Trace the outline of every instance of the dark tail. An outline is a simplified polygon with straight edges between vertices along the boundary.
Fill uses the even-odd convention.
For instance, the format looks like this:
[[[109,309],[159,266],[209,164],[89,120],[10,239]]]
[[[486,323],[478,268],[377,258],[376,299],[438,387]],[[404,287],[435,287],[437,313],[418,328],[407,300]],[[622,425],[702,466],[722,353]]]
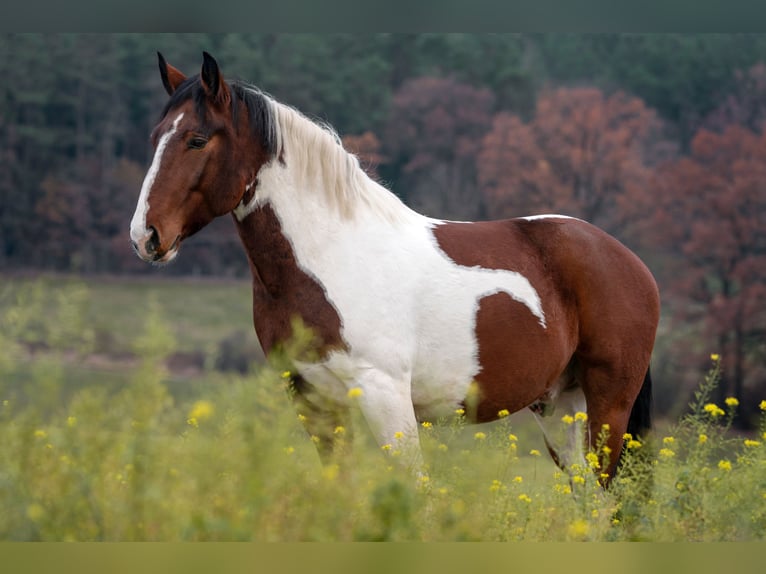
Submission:
[[[652,382],[649,368],[648,368],[641,388],[632,408],[628,424],[627,431],[634,437],[645,437],[652,426]]]
[[[651,428],[652,420],[651,414],[652,408],[652,382],[649,368],[648,368],[641,388],[632,408],[627,427],[627,433],[629,433],[635,438],[641,437],[642,441],[647,435]],[[627,442],[624,444],[620,454],[618,466],[618,472],[622,463],[626,449]]]

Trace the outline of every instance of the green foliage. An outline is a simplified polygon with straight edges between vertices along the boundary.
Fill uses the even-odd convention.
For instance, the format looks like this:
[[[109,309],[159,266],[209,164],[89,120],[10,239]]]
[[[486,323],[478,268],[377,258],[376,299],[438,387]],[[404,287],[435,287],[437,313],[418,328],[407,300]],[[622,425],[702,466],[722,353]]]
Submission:
[[[730,399],[722,407],[709,402],[720,373],[718,359],[692,402],[691,412],[664,434],[644,443],[629,440],[623,469],[607,491],[598,484],[601,447],[565,475],[540,453],[540,441],[524,420],[506,416],[492,425],[468,426],[460,411],[453,418],[422,425],[421,438],[427,465],[417,477],[398,464],[397,444],[377,447],[366,433],[347,433],[353,446],[352,463],[322,467],[288,399],[282,370],[290,363],[277,359],[254,372],[233,375],[208,372],[202,385],[182,393],[172,393],[163,359],[178,343],[156,298],[143,309],[133,345],[140,357],[119,389],[86,383],[68,395],[61,393],[61,363],[71,348],[55,325],[62,316],[85,333],[90,326],[83,305],[90,291],[80,284],[56,291],[42,285],[4,304],[0,370],[0,507],[0,540],[209,540],[316,541],[388,540],[394,541],[629,540],[683,541],[762,540],[766,525],[766,436],[766,416],[762,417],[760,435],[745,439],[732,434],[730,427],[737,401]],[[25,336],[48,343],[50,351],[29,361],[16,341]],[[24,392],[7,377],[26,365]],[[353,428],[364,429],[361,413],[353,408]],[[583,416],[561,424],[584,424]],[[301,336],[296,344],[303,348],[309,339]]]

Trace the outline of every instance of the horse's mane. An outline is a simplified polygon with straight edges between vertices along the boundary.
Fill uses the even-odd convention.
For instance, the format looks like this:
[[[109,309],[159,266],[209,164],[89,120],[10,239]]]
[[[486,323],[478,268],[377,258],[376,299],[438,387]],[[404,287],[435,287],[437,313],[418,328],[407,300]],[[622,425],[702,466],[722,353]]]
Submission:
[[[231,94],[231,111],[234,124],[238,126],[239,104],[243,103],[247,112],[252,137],[257,138],[270,158],[283,160],[293,172],[298,184],[305,184],[306,192],[324,192],[328,203],[346,218],[354,217],[360,209],[367,209],[393,222],[401,221],[415,214],[394,194],[370,178],[360,165],[358,158],[343,147],[340,137],[332,127],[324,123],[312,120],[297,110],[278,101],[256,87],[240,80],[228,82]],[[198,75],[186,79],[171,96],[163,111],[163,116],[171,109],[188,100],[194,100],[197,113],[204,123],[206,115],[206,98]],[[317,182],[321,182],[320,190],[316,190]]]

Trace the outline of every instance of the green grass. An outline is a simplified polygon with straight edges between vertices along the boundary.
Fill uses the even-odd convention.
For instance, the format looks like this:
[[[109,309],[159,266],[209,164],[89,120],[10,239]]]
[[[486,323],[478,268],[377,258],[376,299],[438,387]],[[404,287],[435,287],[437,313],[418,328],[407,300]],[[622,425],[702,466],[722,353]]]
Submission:
[[[468,426],[459,418],[420,430],[428,468],[417,477],[397,462],[396,444],[385,452],[373,444],[359,412],[354,411],[353,455],[339,464],[323,468],[290,403],[279,364],[265,364],[245,376],[207,369],[187,381],[175,380],[165,367],[164,357],[184,344],[187,349],[210,346],[233,330],[226,315],[238,307],[226,293],[245,291],[244,286],[170,282],[154,285],[83,284],[69,281],[26,283],[0,304],[0,540],[160,540],[353,541],[357,540],[480,541],[650,540],[655,541],[764,540],[766,517],[766,427],[748,439],[731,434],[730,423],[736,404],[708,406],[718,375],[716,361],[699,391],[690,414],[662,429],[651,440],[630,449],[623,471],[607,492],[597,484],[598,469],[576,468],[571,478],[555,469],[529,416],[512,416],[489,425]],[[109,380],[84,365],[96,346],[92,335],[100,329],[121,330],[118,348],[134,352],[134,364]],[[197,309],[214,290],[219,298],[221,316],[214,317],[213,304],[198,315]],[[28,342],[45,342],[45,348],[30,358]],[[120,305],[108,306],[106,291],[120,295]]]

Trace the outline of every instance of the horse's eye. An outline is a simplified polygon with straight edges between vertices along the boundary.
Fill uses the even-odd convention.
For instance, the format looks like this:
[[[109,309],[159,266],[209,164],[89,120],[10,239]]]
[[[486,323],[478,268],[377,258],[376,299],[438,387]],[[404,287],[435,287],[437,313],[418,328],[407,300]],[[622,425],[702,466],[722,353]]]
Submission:
[[[190,139],[187,144],[190,149],[200,149],[204,148],[208,141],[207,138],[197,136]]]

